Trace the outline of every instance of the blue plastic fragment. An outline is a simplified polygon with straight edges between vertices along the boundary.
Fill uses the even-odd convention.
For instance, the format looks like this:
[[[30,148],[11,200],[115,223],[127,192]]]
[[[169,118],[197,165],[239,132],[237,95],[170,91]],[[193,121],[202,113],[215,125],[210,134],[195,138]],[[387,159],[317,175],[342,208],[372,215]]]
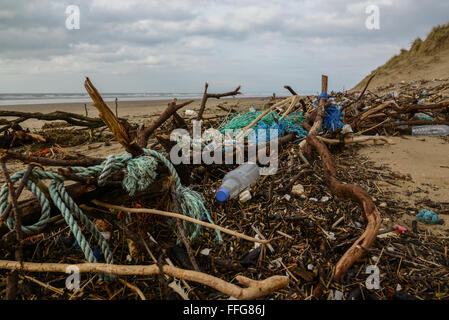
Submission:
[[[343,127],[345,125],[344,124],[341,120],[341,114],[340,110],[337,105],[331,105],[325,109],[325,117],[322,124],[323,133],[332,132]]]
[[[440,220],[438,214],[430,210],[424,209],[422,209],[416,216],[418,220],[424,223],[429,224],[435,224],[439,222]]]

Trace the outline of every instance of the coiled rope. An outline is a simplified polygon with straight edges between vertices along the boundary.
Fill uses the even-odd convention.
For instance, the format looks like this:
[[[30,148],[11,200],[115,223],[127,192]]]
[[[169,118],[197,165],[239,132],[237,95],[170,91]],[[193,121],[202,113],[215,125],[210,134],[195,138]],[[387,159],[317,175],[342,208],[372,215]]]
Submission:
[[[104,186],[112,173],[120,171],[126,167],[126,172],[122,184],[123,188],[132,196],[138,192],[146,190],[152,184],[156,177],[157,161],[162,162],[169,170],[170,174],[174,177],[175,187],[175,192],[183,214],[187,215],[198,220],[205,216],[209,222],[214,223],[204,205],[202,196],[189,188],[182,186],[179,176],[171,162],[156,150],[144,149],[144,155],[134,158],[127,152],[115,156],[111,155],[101,164],[89,167],[70,167],[70,172],[82,177],[97,177],[99,186]],[[113,257],[106,240],[94,224],[83,212],[66,191],[64,185],[65,177],[52,171],[33,170],[25,186],[37,197],[41,207],[41,216],[35,224],[27,226],[22,225],[22,231],[26,234],[33,234],[38,232],[46,226],[50,217],[50,202],[42,191],[36,184],[38,180],[52,180],[48,188],[51,200],[61,213],[88,261],[96,264],[96,258],[78,223],[85,227],[93,237],[103,253],[106,263],[113,264]],[[0,190],[0,212],[4,212],[8,205],[9,189],[5,183]],[[201,227],[196,224],[184,222],[187,231],[193,239],[197,237]],[[24,175],[25,171],[20,171],[11,176],[12,183],[16,182]],[[10,230],[14,230],[15,221],[10,217],[6,220],[6,224]],[[220,232],[216,230],[218,241],[223,242]]]

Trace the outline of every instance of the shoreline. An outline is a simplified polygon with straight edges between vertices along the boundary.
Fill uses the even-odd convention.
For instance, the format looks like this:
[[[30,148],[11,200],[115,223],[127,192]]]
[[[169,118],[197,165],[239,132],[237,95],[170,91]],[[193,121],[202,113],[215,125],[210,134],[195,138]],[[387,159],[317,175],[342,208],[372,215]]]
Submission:
[[[119,101],[118,102],[118,116],[139,123],[149,121],[149,119],[160,114],[167,106],[172,99],[164,99],[162,100]],[[18,105],[0,106],[0,111],[15,111],[33,113],[31,112],[49,113],[57,111],[69,112],[82,115],[86,115],[85,105],[86,105],[88,117],[98,117],[98,112],[91,102],[87,103],[79,102],[68,103],[50,104],[26,104]],[[208,99],[204,115],[226,114],[226,112],[216,106],[220,105],[229,108],[231,107],[236,110],[248,110],[249,106],[253,104],[256,108],[260,108],[267,101],[269,97],[242,97],[236,96],[234,97],[226,97],[218,99],[212,98]],[[29,119],[21,123],[22,127],[32,130],[40,129],[43,124],[50,121],[45,121],[33,119]],[[190,100],[194,100],[194,102],[180,109],[179,113],[184,113],[186,109],[198,111],[201,103],[201,98],[196,99],[178,99],[178,104]],[[115,101],[104,101],[115,114]],[[0,117],[9,120],[15,119],[17,117]]]
[[[90,98],[86,93],[86,96],[77,98],[76,97],[56,98],[40,98],[6,99],[2,99],[2,95],[9,95],[0,93],[0,107],[10,107],[30,105],[53,105],[73,103],[77,104],[92,103]],[[117,95],[117,97],[107,94],[102,95],[104,101],[110,103],[114,103],[116,98],[118,98],[118,102],[130,103],[133,102],[153,102],[170,101],[174,98],[181,100],[193,100],[202,99],[203,93],[198,94],[177,94],[162,96],[163,95],[147,96],[135,96],[129,95],[123,96]],[[252,94],[242,94],[241,97],[246,98],[264,98],[269,97],[272,95]],[[224,97],[220,99],[232,99],[232,97]]]

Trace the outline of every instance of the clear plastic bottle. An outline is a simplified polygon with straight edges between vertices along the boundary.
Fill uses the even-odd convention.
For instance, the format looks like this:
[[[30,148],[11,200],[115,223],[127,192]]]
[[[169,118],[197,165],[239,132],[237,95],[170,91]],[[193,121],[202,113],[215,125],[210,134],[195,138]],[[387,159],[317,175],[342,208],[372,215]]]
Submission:
[[[256,183],[260,176],[259,166],[255,163],[249,162],[241,165],[235,169],[227,173],[223,178],[222,183],[220,187],[216,193],[216,199],[221,202],[234,198],[241,192],[245,189]]]
[[[422,126],[413,126],[412,129],[412,135],[415,136],[444,136],[449,135],[449,126],[447,125],[424,125]]]

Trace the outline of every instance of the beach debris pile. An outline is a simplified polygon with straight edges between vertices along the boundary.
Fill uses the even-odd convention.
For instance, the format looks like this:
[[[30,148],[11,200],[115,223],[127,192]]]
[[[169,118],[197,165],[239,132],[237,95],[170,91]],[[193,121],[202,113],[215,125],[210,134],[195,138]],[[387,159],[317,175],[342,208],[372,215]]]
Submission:
[[[449,203],[421,203],[426,208],[410,230],[396,223],[403,212],[416,212],[410,204],[386,198],[375,182],[380,179],[393,182],[408,178],[390,174],[384,167],[358,165],[353,149],[344,146],[363,142],[392,143],[387,136],[413,132],[415,126],[449,125],[448,83],[429,87],[424,83],[402,84],[372,92],[365,87],[361,93],[327,93],[327,77],[323,75],[321,93],[316,96],[300,96],[289,86],[284,86],[292,95],[286,98],[268,98],[262,106],[251,106],[249,110],[220,107],[226,114],[203,118],[208,99],[239,95],[240,88],[221,94],[210,94],[206,83],[200,109],[180,115],[179,110],[193,102],[171,101],[164,112],[148,126],[138,126],[118,117],[111,111],[89,79],[85,80],[85,87],[99,113],[99,119],[57,112],[48,115],[3,113],[16,119],[2,122],[10,135],[17,136],[19,123],[30,117],[52,120],[64,120],[70,124],[110,133],[126,152],[102,158],[68,153],[60,146],[38,139],[37,144],[46,145],[41,153],[28,154],[18,150],[13,137],[2,147],[2,167],[5,183],[0,191],[0,270],[4,285],[0,293],[6,299],[50,298],[55,299],[249,299],[441,299],[449,296],[449,260],[447,256],[447,238],[428,235],[421,231],[418,222],[434,223],[436,214],[449,214]],[[172,129],[194,130],[188,116],[218,131],[239,130],[237,136],[214,147],[212,151],[231,150],[236,160],[240,150],[262,143],[265,156],[273,139],[278,141],[277,168],[276,174],[260,175],[261,155],[232,164],[171,163],[169,155],[176,142],[169,139]],[[65,271],[72,265],[84,275],[78,291],[67,288]],[[26,169],[10,175],[7,165],[9,159],[27,164]],[[18,200],[26,187],[35,197]],[[375,281],[370,284],[367,278],[379,274],[381,286]],[[256,135],[246,135],[252,128]]]

